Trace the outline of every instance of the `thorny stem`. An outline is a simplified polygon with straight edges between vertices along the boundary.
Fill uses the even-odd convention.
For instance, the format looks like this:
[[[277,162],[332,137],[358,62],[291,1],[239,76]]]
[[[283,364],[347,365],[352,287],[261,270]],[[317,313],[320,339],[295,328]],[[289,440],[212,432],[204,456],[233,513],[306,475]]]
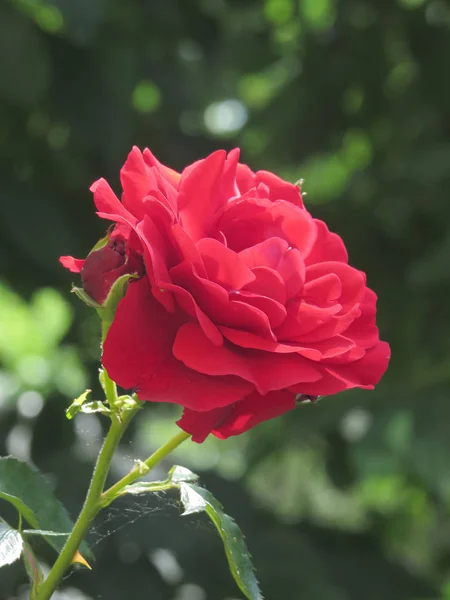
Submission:
[[[40,585],[36,595],[36,600],[49,600],[60,583],[64,575],[69,568],[92,522],[100,510],[109,504],[118,496],[125,486],[133,482],[149,471],[190,435],[182,431],[176,435],[147,459],[144,463],[140,463],[141,468],[133,468],[131,472],[106,491],[103,491],[114,453],[131,420],[139,409],[138,405],[135,410],[129,410],[122,413],[122,418],[115,414],[111,415],[112,422],[98,457],[84,504],[75,525],[62,550],[44,582]],[[105,371],[105,385],[107,400],[112,405],[117,398],[117,391],[116,386]]]
[[[112,422],[98,457],[84,504],[72,531],[45,581],[40,585],[36,600],[48,600],[59,584],[65,573],[72,563],[81,543],[87,532],[91,523],[101,508],[99,501],[109,470],[112,459],[119,442],[136,411],[126,411],[121,421],[115,413],[111,415]],[[105,371],[105,387],[107,391],[107,398],[110,403],[117,397],[116,387]]]

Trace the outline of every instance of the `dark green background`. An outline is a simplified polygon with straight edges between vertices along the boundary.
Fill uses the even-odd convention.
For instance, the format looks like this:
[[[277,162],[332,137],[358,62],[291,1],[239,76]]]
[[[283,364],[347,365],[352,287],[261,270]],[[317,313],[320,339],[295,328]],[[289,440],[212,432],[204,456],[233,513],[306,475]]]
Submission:
[[[307,208],[345,238],[352,264],[368,273],[368,283],[378,293],[381,336],[391,343],[393,356],[389,371],[375,392],[352,392],[328,398],[259,427],[239,438],[188,446],[173,458],[198,472],[244,529],[267,600],[425,600],[450,598],[450,325],[448,299],[450,288],[450,6],[443,0],[5,0],[0,5],[0,451],[31,459],[49,478],[74,517],[79,510],[101,435],[97,418],[84,415],[69,423],[63,415],[68,402],[88,386],[97,390],[98,329],[95,316],[69,295],[71,277],[56,261],[62,253],[82,257],[104,232],[105,224],[95,217],[89,185],[102,175],[118,190],[118,171],[132,145],[149,146],[161,160],[178,169],[220,147],[242,147],[242,160],[255,168],[271,169],[292,182],[304,177]],[[92,599],[228,600],[240,597],[227,569],[221,546],[211,526],[199,518],[180,518],[175,496],[167,504],[162,496],[147,500],[123,501],[95,526],[90,536],[97,558],[94,574],[82,570],[63,582],[71,599],[77,587]],[[113,474],[117,477],[175,432],[176,409],[149,405],[123,444]],[[18,563],[0,572],[0,598],[26,598],[25,578]],[[53,554],[42,546],[40,555],[50,564]]]

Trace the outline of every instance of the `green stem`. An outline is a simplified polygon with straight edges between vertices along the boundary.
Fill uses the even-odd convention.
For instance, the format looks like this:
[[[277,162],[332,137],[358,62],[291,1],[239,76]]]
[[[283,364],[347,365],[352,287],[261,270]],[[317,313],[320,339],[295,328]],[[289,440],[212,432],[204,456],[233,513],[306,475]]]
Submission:
[[[134,494],[138,495],[141,493],[149,493],[166,491],[174,489],[179,489],[179,484],[174,482],[170,480],[164,481],[158,481],[149,483],[148,486],[143,486],[140,492],[133,491]],[[114,498],[114,499],[121,495],[126,495],[124,494],[130,493],[130,489],[126,485]]]
[[[169,441],[157,450],[144,462],[137,465],[128,474],[107,490],[101,495],[101,501],[102,507],[109,505],[120,493],[126,486],[131,484],[155,467],[158,463],[177,447],[191,436],[187,432],[181,431],[170,439]]]
[[[73,559],[93,520],[101,508],[99,500],[104,486],[114,452],[133,415],[131,410],[121,422],[114,416],[110,428],[98,457],[84,505],[71,533],[45,581],[41,584],[36,600],[48,600],[56,589],[65,573],[72,563]]]
[[[114,414],[111,415],[112,423],[104,442],[96,463],[87,495],[82,509],[71,533],[45,581],[40,585],[35,600],[49,600],[58,586],[67,570],[70,566],[92,522],[100,510],[114,500],[126,486],[133,482],[149,471],[174,449],[191,435],[184,432],[180,432],[150,456],[144,463],[140,463],[127,475],[106,491],[103,492],[104,487],[114,453],[129,423],[140,408],[137,404],[135,410],[122,411],[121,418]],[[105,391],[108,402],[112,406],[117,399],[117,389],[115,384],[109,377],[105,370],[104,375]]]

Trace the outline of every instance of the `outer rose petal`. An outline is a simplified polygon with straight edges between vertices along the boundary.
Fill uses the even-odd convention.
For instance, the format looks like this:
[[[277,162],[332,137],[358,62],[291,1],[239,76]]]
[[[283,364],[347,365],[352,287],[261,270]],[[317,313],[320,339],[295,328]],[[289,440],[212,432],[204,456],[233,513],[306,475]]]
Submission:
[[[360,306],[361,310],[361,314],[348,328],[344,334],[354,340],[357,344],[365,349],[375,346],[379,341],[379,333],[376,324],[376,305],[377,297],[375,293],[366,287],[364,299]]]
[[[364,389],[373,389],[385,372],[390,358],[390,348],[388,343],[380,341],[374,347],[367,350],[364,357],[356,361],[341,365],[333,366],[333,359],[329,359],[327,365],[329,372],[344,379],[352,384],[350,387],[360,387]]]
[[[190,369],[174,358],[172,351],[172,345],[180,320],[180,316],[168,313],[152,295],[147,277],[130,284],[125,296],[120,302],[113,322],[104,343],[102,362],[112,379],[125,389],[137,389],[139,399],[163,402],[172,402],[199,411],[208,410],[235,402],[251,392],[253,388],[251,384],[237,377],[209,377]]]
[[[59,259],[60,263],[71,272],[76,273],[80,273],[85,261],[84,259],[76,259],[71,256],[61,256]]]
[[[149,160],[148,154],[144,151],[144,156],[136,146],[134,146],[121,170],[120,175],[123,191],[123,195],[122,199],[124,207],[140,220],[146,215],[146,204],[144,200],[149,194],[153,194],[161,199],[162,203],[170,208],[171,210],[176,212],[176,193],[174,187],[175,180],[174,176],[180,177],[176,172],[162,165],[156,159],[147,149],[153,160]]]
[[[145,163],[140,149],[134,146],[128,156],[120,172],[120,176],[123,192],[122,202],[124,206],[140,219],[142,219],[145,213],[142,200],[148,193],[151,188],[151,180],[148,173],[149,169]]]
[[[252,188],[256,186],[256,178],[255,174],[246,164],[238,163],[236,171],[236,181],[237,185],[240,195],[242,195],[249,191]]]
[[[95,181],[90,188],[94,195],[94,201],[98,211],[98,215],[99,217],[126,224],[132,227],[137,223],[137,219],[127,210],[125,208],[114,193],[110,186],[104,178]]]
[[[291,390],[299,394],[301,393],[311,395],[330,395],[342,391],[358,387],[364,389],[373,389],[385,372],[390,358],[390,350],[389,345],[385,342],[379,342],[375,347],[368,350],[363,358],[343,365],[339,364],[334,364],[332,359],[328,360],[326,365],[324,364],[323,376],[321,380],[313,383],[307,383],[290,387]]]
[[[241,434],[262,422],[278,416],[295,408],[295,392],[283,391],[275,391],[263,396],[255,392],[228,407],[221,408],[201,413],[187,409],[183,412],[183,416],[177,423],[183,430],[191,434],[194,442],[201,443],[211,433],[222,440],[232,436]]]
[[[177,188],[181,178],[181,174],[170,168],[162,164],[153,154],[148,148],[145,148],[143,152],[143,158],[147,165],[151,167],[156,167],[160,171],[163,176],[173,187]]]
[[[245,164],[238,164],[236,178],[239,189],[241,195],[262,183],[266,185],[269,191],[269,198],[272,202],[278,200],[284,200],[292,203],[303,208],[303,203],[301,193],[299,186],[286,181],[280,178],[276,175],[270,172],[261,170],[255,173]]]
[[[320,370],[310,361],[298,355],[278,354],[262,351],[239,348],[235,346],[225,345],[218,347],[211,343],[198,325],[191,323],[185,323],[178,332],[173,347],[174,355],[188,367],[195,370],[212,376],[235,375],[252,383],[261,394],[282,389],[303,382],[315,382],[321,378]]]
[[[167,258],[169,251],[167,240],[167,236],[163,236],[161,231],[157,228],[153,220],[147,216],[137,225],[136,230],[140,238],[144,248],[144,254],[148,277],[151,283],[153,295],[169,312],[174,312],[174,303],[172,295],[164,290],[163,285],[171,281],[170,277],[167,270]]]
[[[299,186],[286,181],[271,172],[261,170],[256,173],[256,182],[261,182],[267,185],[270,191],[269,194],[270,201],[283,200],[292,203],[303,208],[303,202]]]
[[[325,223],[322,221],[315,219],[315,221],[317,228],[317,237],[314,245],[305,260],[308,265],[326,261],[331,261],[348,262],[348,255],[343,241],[340,236],[329,231]]]

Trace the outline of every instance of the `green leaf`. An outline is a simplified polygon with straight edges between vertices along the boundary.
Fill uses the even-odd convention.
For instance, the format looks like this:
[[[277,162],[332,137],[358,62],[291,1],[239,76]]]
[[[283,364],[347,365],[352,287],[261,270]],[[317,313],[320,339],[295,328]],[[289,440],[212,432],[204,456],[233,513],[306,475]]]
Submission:
[[[84,404],[80,407],[81,412],[88,414],[97,413],[110,414],[111,410],[101,401],[93,401],[88,403]]]
[[[23,553],[22,555],[24,564],[31,583],[30,598],[32,600],[37,597],[38,587],[42,583],[43,579],[43,575],[42,571],[33,551],[28,543],[25,540],[23,543]]]
[[[11,564],[11,563],[20,558],[22,553],[23,543],[22,537],[18,531],[10,527],[4,520],[0,519],[0,567]]]
[[[96,413],[111,414],[111,410],[101,401],[94,401],[86,403],[87,397],[92,390],[87,390],[71,403],[71,405],[67,408],[66,413],[67,419],[71,420],[75,415],[81,412],[88,414]]]
[[[168,490],[176,488],[180,490],[181,500],[185,509],[183,514],[187,515],[200,512],[206,512],[218,531],[222,539],[231,572],[239,588],[249,600],[263,600],[249,552],[246,546],[242,532],[234,520],[223,512],[222,506],[209,491],[194,484],[198,479],[198,475],[186,468],[176,465],[170,470],[167,481],[145,482],[138,482],[125,487],[119,494],[142,494]]]
[[[132,494],[136,495],[161,491],[166,491],[172,489],[180,489],[180,482],[195,482],[198,480],[199,476],[188,469],[180,466],[175,465],[169,472],[168,480],[162,481],[151,481],[153,482],[142,481],[126,486],[120,493],[120,495],[128,494]],[[143,463],[138,462],[136,465],[137,469],[141,468],[144,476],[148,471],[148,467]]]
[[[42,475],[28,464],[13,457],[0,457],[0,496],[14,505],[17,509],[34,529],[48,530],[54,532],[68,532],[72,530],[73,524],[65,508],[56,498],[50,486]],[[47,541],[57,552],[61,551],[65,541],[64,536],[44,535]],[[87,546],[84,542],[79,549],[83,554],[91,554]]]
[[[207,490],[191,483],[180,481],[181,500],[185,509],[184,515],[205,511],[218,531],[222,539],[231,572],[242,593],[250,600],[262,600],[262,595],[254,572],[254,568],[242,532],[234,520],[223,512],[223,508],[216,498]]]
[[[194,482],[198,481],[199,477],[197,474],[184,467],[178,465],[174,465],[169,472],[169,478],[173,483],[190,482]]]
[[[66,415],[67,419],[71,420],[77,413],[81,411],[82,407],[91,391],[92,390],[88,389],[72,402],[72,403],[66,410]]]
[[[32,510],[19,498],[15,496],[2,491],[2,483],[0,478],[0,497],[14,506],[23,517],[34,527],[39,527],[35,516]]]

